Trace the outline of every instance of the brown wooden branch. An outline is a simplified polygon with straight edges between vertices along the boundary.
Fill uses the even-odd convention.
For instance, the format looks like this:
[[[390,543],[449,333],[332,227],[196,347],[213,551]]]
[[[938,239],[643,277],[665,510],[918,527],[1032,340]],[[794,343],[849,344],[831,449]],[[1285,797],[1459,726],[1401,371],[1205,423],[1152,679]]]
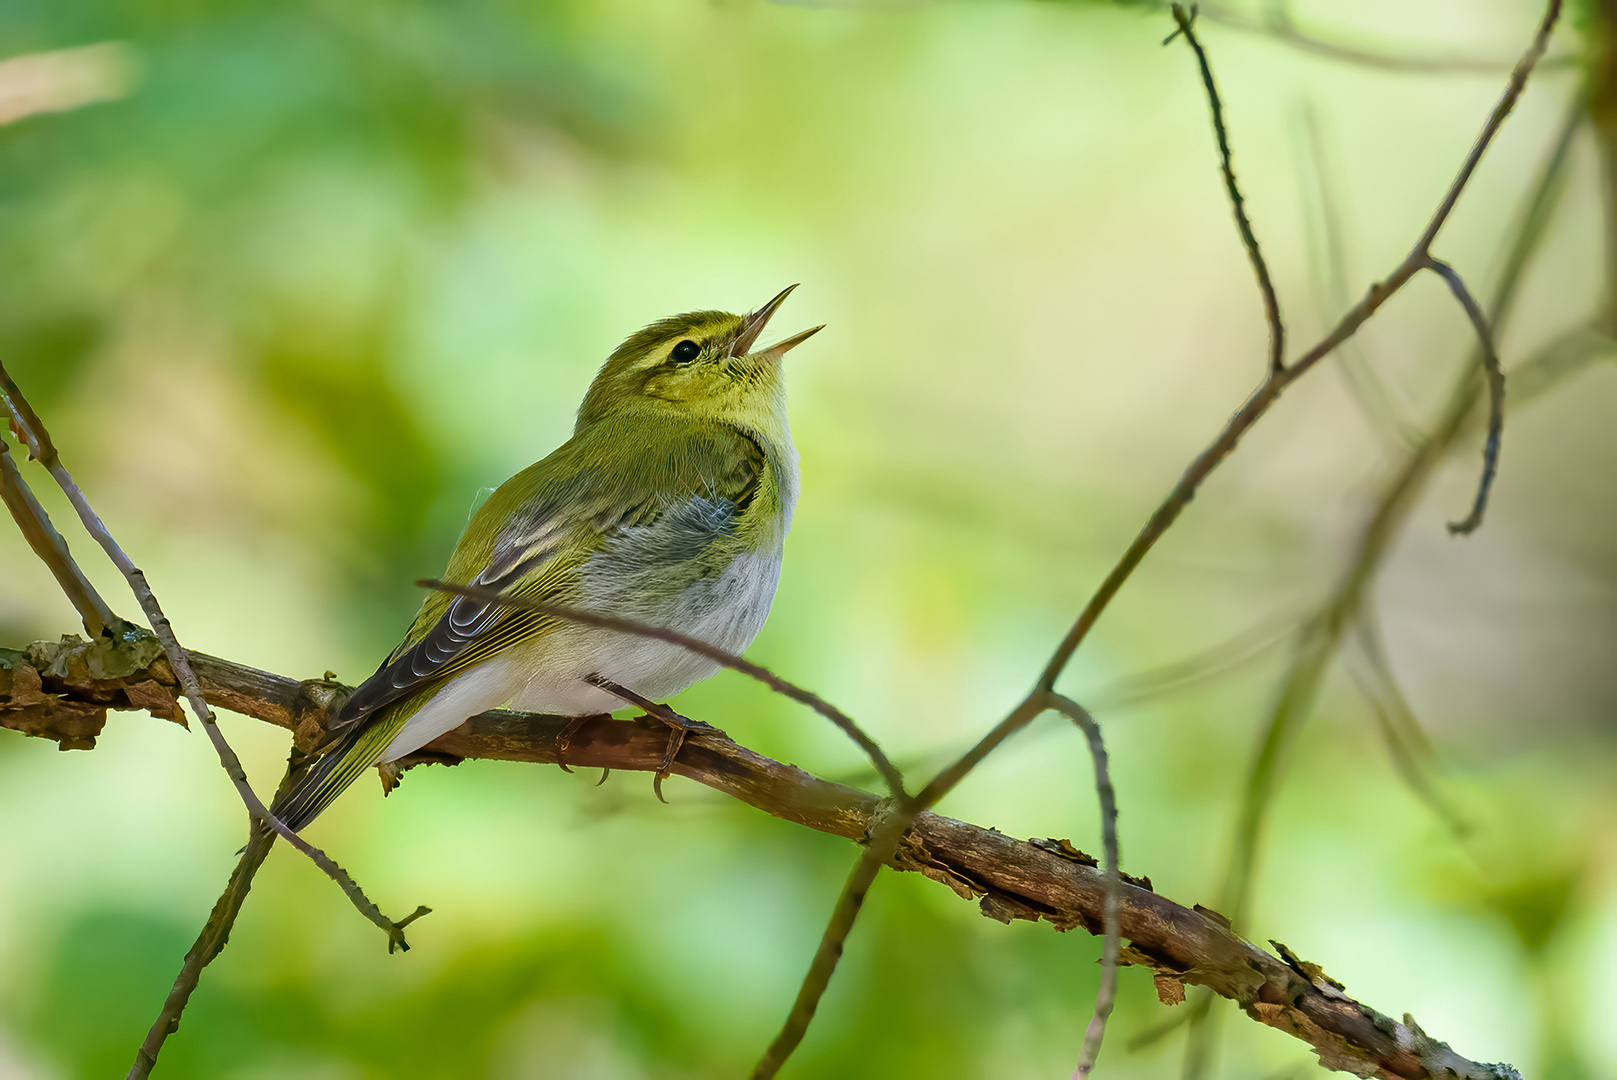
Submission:
[[[0,496],[29,546],[53,574],[65,595],[79,613],[86,631],[93,638],[120,622],[72,557],[65,540],[58,531],[22,476],[5,442],[0,438]]]
[[[187,656],[145,575],[111,533],[63,463],[46,427],[0,360],[0,401],[9,416],[10,430],[27,446],[30,455],[50,472],[77,513],[82,524],[127,581],[167,659],[170,670],[252,820],[263,823],[311,861],[340,887],[355,908],[388,936],[390,950],[404,946],[403,923],[390,920],[336,862],[279,821],[253,791],[238,757],[218,726]],[[148,1074],[152,1065],[143,1051],[129,1077],[136,1080]],[[124,623],[116,629],[122,644],[134,640],[133,628]],[[165,1029],[169,1021],[161,1016],[153,1032]]]
[[[1206,908],[1182,906],[1152,892],[1149,879],[1126,877],[1117,903],[1124,962],[1151,969],[1160,999],[1169,1004],[1181,1002],[1187,985],[1203,985],[1236,1002],[1253,1018],[1309,1043],[1325,1066],[1364,1075],[1415,1080],[1443,1077],[1495,1080],[1518,1077],[1508,1066],[1475,1064],[1425,1034],[1409,1016],[1398,1022],[1354,1000],[1318,968],[1280,948],[1278,957],[1241,939],[1222,916]],[[1094,859],[1061,840],[1019,840],[995,831],[925,811],[917,816],[886,865],[921,874],[978,903],[983,914],[1000,921],[1042,920],[1059,929],[1103,933],[1108,886]],[[0,652],[0,725],[73,747],[93,745],[110,709],[145,709],[168,719],[177,716],[178,683],[157,645],[144,637],[130,645],[92,644],[71,636]],[[829,781],[763,756],[722,736],[696,735],[686,740],[673,771],[786,821],[863,843],[891,800]],[[347,690],[331,680],[296,680],[194,652],[189,657],[209,703],[291,730],[298,746],[311,746],[322,737],[327,714]],[[407,765],[486,759],[557,764],[556,742],[570,718],[493,711],[474,718],[405,760]],[[666,746],[666,732],[637,722],[595,719],[574,734],[565,754],[569,765],[654,772]],[[211,946],[199,940],[200,958]]]

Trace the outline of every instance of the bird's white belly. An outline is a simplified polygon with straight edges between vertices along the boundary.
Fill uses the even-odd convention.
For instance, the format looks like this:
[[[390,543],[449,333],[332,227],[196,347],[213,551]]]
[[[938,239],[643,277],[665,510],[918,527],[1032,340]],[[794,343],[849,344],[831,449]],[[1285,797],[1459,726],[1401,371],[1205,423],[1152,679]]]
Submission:
[[[720,665],[675,644],[638,636],[579,627],[562,638],[533,669],[523,689],[511,701],[513,708],[563,715],[586,715],[625,708],[623,700],[585,681],[588,676],[597,675],[659,702],[718,672]],[[765,622],[778,584],[781,561],[779,550],[737,556],[720,574],[697,582],[671,601],[649,611],[637,604],[623,605],[603,596],[580,604],[587,609],[616,614],[625,606],[639,610],[622,611],[623,616],[677,631],[731,653],[744,652]]]
[[[720,665],[676,645],[654,639],[574,625],[542,636],[532,649],[510,649],[453,678],[409,719],[378,759],[386,762],[402,757],[482,712],[505,705],[523,711],[572,716],[610,712],[626,707],[625,701],[585,680],[594,674],[659,702],[718,672]],[[781,566],[780,550],[738,555],[719,575],[700,580],[668,602],[648,608],[629,597],[585,594],[579,605],[582,609],[625,617],[677,631],[731,653],[744,652],[763,625],[773,602]]]

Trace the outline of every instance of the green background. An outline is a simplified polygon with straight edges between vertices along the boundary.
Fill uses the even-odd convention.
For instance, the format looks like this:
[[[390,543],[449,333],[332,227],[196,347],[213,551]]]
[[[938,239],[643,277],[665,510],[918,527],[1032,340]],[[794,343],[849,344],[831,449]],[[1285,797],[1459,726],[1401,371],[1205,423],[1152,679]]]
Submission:
[[[0,6],[0,56],[118,41],[134,78],[127,98],[0,127],[0,351],[108,524],[145,569],[187,646],[290,675],[363,679],[398,638],[479,494],[563,440],[590,376],[617,341],[654,318],[699,307],[743,311],[799,281],[777,327],[829,326],[787,362],[804,491],[773,616],[749,655],[845,707],[917,778],[953,758],[1021,696],[1086,597],[1181,471],[1261,377],[1266,327],[1220,184],[1197,71],[1160,9],[1030,3],[801,7],[742,2],[7,2]],[[1559,1078],[1615,1075],[1617,636],[1617,371],[1605,361],[1512,415],[1490,519],[1466,541],[1442,528],[1467,508],[1479,465],[1474,437],[1442,468],[1389,555],[1375,595],[1393,666],[1438,748],[1443,790],[1473,827],[1460,839],[1397,777],[1368,706],[1337,668],[1286,764],[1264,843],[1249,936],[1281,939],[1379,1010],[1413,1016],[1464,1054]],[[660,806],[647,778],[486,762],[414,771],[386,802],[366,779],[309,830],[392,913],[433,906],[398,957],[312,866],[278,849],[161,1061],[161,1077],[719,1077],[743,1075],[783,1018],[856,850],[673,779]],[[1180,902],[1216,904],[1237,799],[1296,624],[1323,598],[1403,449],[1354,399],[1333,360],[1298,384],[1219,472],[1110,610],[1062,683],[1105,724],[1119,793],[1124,866]],[[122,713],[90,754],[0,736],[0,1078],[121,1077],[225,877],[245,827],[238,803],[200,733]],[[1406,252],[1464,155],[1539,14],[1535,3],[1298,4],[1347,40],[1501,60],[1486,74],[1398,74],[1334,62],[1207,21],[1202,27],[1228,106],[1239,171],[1297,343],[1307,343]],[[882,876],[790,1076],[1047,1077],[1069,1074],[1094,997],[1099,941],[1026,923],[1002,926],[919,875]],[[941,810],[1006,832],[1100,846],[1087,754],[1075,731],[1047,717],[981,766]],[[1483,165],[1437,248],[1484,293],[1500,271],[1502,238],[1580,84],[1577,66],[1541,72]],[[1501,346],[1507,367],[1594,309],[1603,290],[1599,170],[1587,131],[1574,144],[1565,199]],[[1437,279],[1418,279],[1365,330],[1359,351],[1407,424],[1428,427],[1471,348],[1470,328]],[[819,718],[727,672],[677,702],[762,752],[852,784],[877,785],[854,748]],[[0,528],[0,646],[78,629],[48,574],[9,527]],[[1127,1043],[1170,1018],[1143,972],[1128,969],[1101,1066],[1110,1077],[1177,1075],[1183,1032],[1134,1051]],[[1316,1076],[1306,1046],[1220,1007],[1221,1076]],[[1216,677],[1124,702],[1120,681],[1229,641],[1272,644]],[[262,791],[280,775],[285,734],[231,715],[222,723]],[[1328,286],[1315,158],[1333,189],[1347,292]],[[136,607],[80,532],[73,548],[119,611]],[[32,466],[27,475],[65,531],[72,515]],[[1567,27],[1551,51],[1575,55],[1584,39]]]

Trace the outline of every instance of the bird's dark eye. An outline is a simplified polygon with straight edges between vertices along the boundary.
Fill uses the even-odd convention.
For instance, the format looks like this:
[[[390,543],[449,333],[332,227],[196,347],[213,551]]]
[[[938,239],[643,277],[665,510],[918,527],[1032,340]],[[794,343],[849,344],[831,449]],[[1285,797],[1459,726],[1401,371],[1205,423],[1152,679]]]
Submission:
[[[671,357],[675,362],[686,363],[695,359],[700,355],[701,349],[697,343],[691,340],[683,340],[675,345],[671,353]]]

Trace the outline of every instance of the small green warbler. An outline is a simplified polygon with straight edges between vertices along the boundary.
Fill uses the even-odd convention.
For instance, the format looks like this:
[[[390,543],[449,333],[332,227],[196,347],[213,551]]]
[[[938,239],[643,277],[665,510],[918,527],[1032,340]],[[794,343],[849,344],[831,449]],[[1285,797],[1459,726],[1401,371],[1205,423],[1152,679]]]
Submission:
[[[673,629],[731,652],[744,651],[761,628],[772,604],[798,489],[798,458],[787,424],[781,358],[822,326],[754,351],[754,344],[794,285],[745,317],[707,310],[663,319],[630,336],[605,362],[583,400],[572,437],[553,453],[507,480],[475,513],[451,556],[444,580]],[[436,591],[428,595],[403,641],[340,709],[321,754],[278,796],[271,809],[289,828],[300,830],[371,766],[387,766],[479,713],[502,706],[562,716],[599,715],[635,702],[674,728],[702,727],[654,704],[717,672],[719,665],[670,643],[580,625],[564,619]],[[665,769],[683,732],[674,730]]]

